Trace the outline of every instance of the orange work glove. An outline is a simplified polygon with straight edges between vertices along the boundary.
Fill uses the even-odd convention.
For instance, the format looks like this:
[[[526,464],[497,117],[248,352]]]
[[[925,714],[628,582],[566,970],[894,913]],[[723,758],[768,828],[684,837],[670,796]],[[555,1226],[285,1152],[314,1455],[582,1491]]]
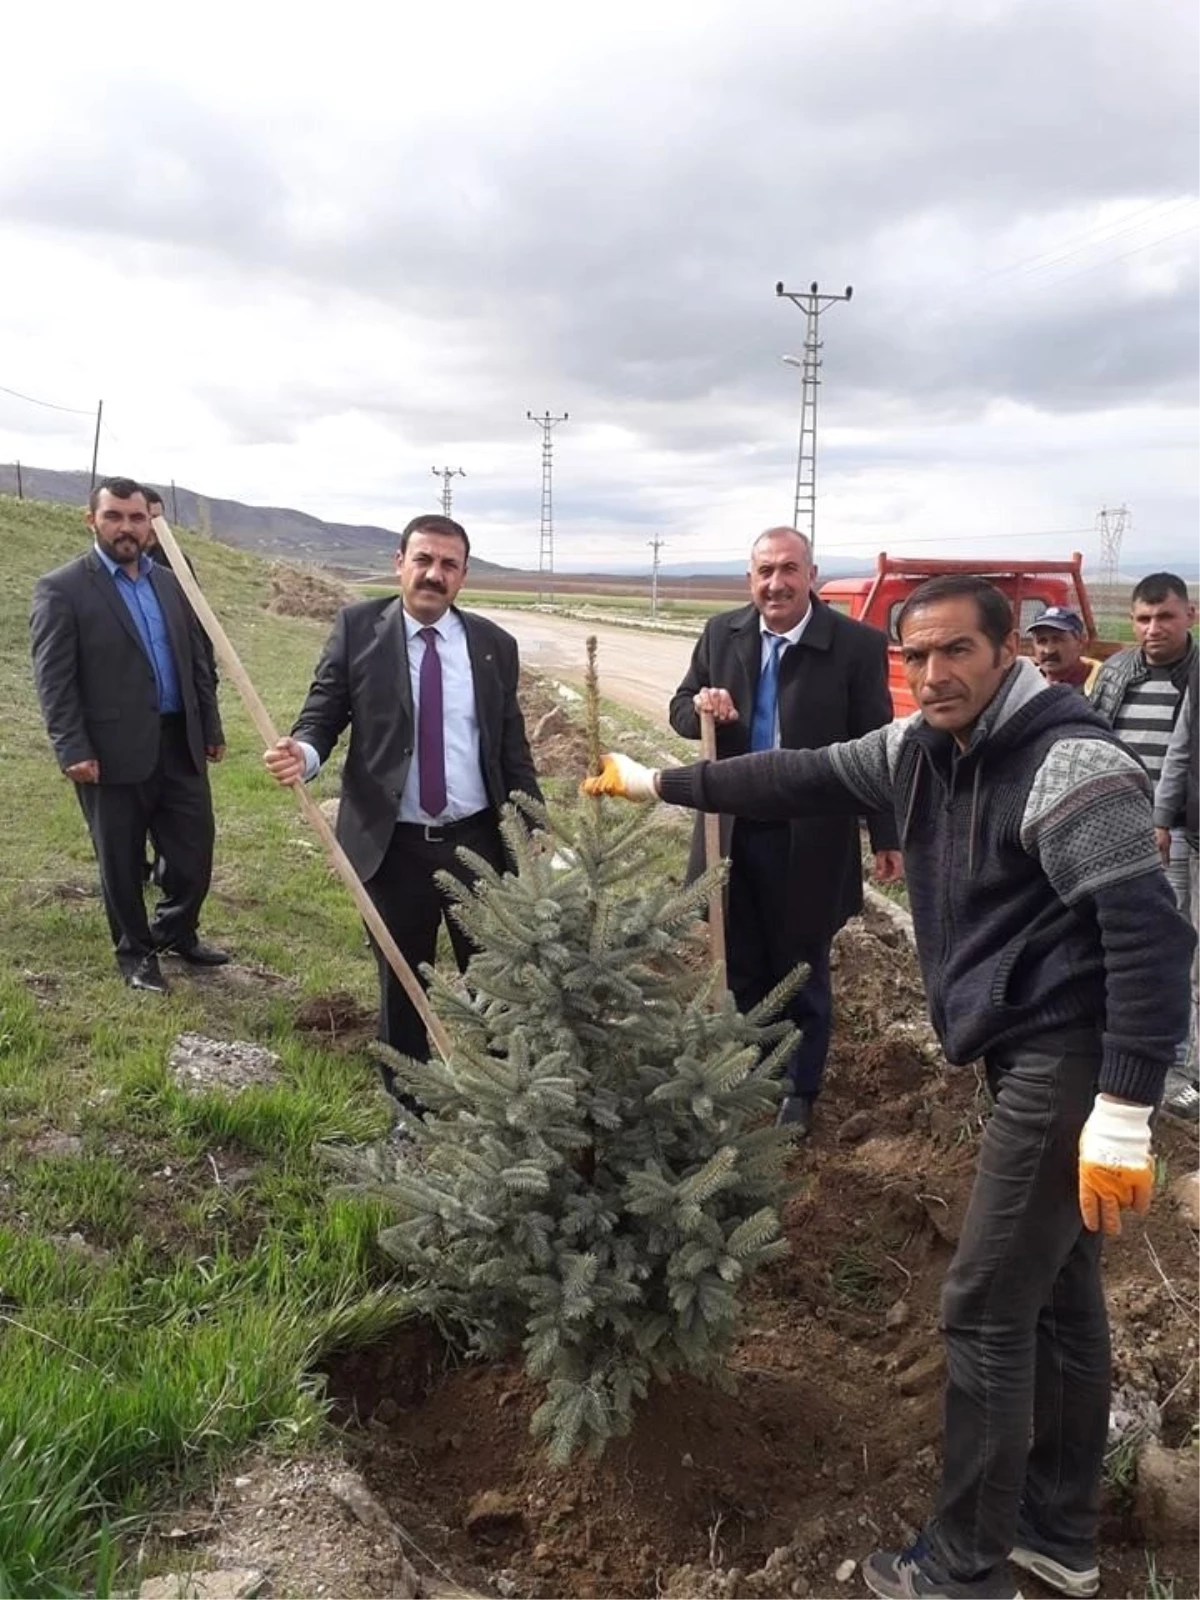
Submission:
[[[1081,1132],[1079,1144],[1079,1188],[1080,1208],[1085,1226],[1092,1232],[1102,1228],[1105,1234],[1115,1235],[1121,1232],[1120,1211],[1127,1208],[1144,1215],[1149,1209],[1154,1175],[1150,1147],[1150,1106],[1124,1103],[1099,1094]]]
[[[646,767],[619,753],[606,753],[602,759],[602,769],[599,775],[586,778],[581,785],[582,792],[592,796],[608,795],[634,801],[647,801],[659,799],[654,782],[658,771]]]

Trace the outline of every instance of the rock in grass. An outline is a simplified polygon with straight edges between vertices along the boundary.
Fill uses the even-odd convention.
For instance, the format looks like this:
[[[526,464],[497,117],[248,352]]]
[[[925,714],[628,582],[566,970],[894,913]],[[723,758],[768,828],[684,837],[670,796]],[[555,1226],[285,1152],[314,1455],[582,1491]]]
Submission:
[[[1177,1179],[1170,1187],[1169,1194],[1186,1222],[1193,1229],[1200,1230],[1200,1171],[1193,1171]]]
[[[168,1056],[168,1069],[177,1086],[188,1093],[197,1095],[216,1090],[233,1095],[252,1085],[273,1086],[280,1081],[280,1057],[272,1051],[248,1042],[215,1040],[196,1033],[184,1033],[177,1037]]]
[[[1178,1543],[1195,1546],[1200,1524],[1197,1496],[1198,1455],[1196,1448],[1169,1449],[1152,1440],[1139,1451],[1137,1462],[1136,1512],[1145,1542],[1152,1547]]]
[[[848,1117],[838,1128],[835,1135],[837,1142],[845,1144],[855,1144],[866,1138],[873,1130],[874,1123],[872,1115],[867,1111],[861,1110]]]
[[[523,1511],[515,1497],[493,1489],[480,1492],[472,1500],[467,1512],[464,1525],[468,1534],[477,1541],[489,1543],[505,1543],[522,1536],[525,1530]]]

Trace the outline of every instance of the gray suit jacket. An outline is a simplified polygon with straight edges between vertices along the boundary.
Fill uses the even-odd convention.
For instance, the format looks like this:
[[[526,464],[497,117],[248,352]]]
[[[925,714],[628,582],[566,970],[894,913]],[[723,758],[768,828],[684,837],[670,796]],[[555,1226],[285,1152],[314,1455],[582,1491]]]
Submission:
[[[101,784],[136,783],[149,779],[157,764],[161,731],[154,666],[112,577],[93,549],[39,579],[34,589],[30,621],[34,677],[44,720],[61,769],[86,760],[99,760]],[[190,754],[198,772],[206,772],[206,747],[225,743],[202,630],[172,572],[154,565],[149,578],[163,612],[181,690]]]
[[[413,754],[415,727],[402,601],[398,598],[367,599],[340,611],[291,736],[313,746],[324,763],[347,725],[351,737],[343,771],[337,835],[361,879],[373,877],[388,847]],[[491,806],[498,812],[514,790],[542,799],[517,697],[519,662],[516,640],[489,620],[454,608],[465,628],[474,682],[482,774]]]
[[[887,638],[882,632],[847,618],[812,595],[813,613],[798,645],[785,651],[780,665],[778,704],[782,748],[814,749],[857,737],[893,720],[887,677]],[[789,927],[800,948],[807,939],[831,937],[862,906],[862,874],[857,821],[851,816],[820,816],[792,823],[785,873],[792,894]],[[710,618],[697,645],[687,675],[670,703],[670,723],[683,738],[700,738],[700,722],[692,698],[701,687],[725,688],[738,710],[738,721],[717,726],[717,759],[748,753],[761,660],[760,618],[753,604]],[[890,813],[875,813],[868,819],[873,850],[898,849],[895,819]],[[703,817],[697,819],[689,870],[689,882],[703,869]],[[733,820],[722,816],[722,847],[727,854]]]

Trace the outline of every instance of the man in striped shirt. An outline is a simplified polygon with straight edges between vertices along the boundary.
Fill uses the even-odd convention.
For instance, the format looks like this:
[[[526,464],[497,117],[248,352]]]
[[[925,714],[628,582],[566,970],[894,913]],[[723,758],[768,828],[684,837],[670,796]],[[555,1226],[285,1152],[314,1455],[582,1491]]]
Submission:
[[[1133,590],[1130,612],[1136,644],[1110,657],[1101,668],[1090,695],[1095,708],[1108,718],[1120,740],[1141,759],[1153,783],[1157,782],[1179,711],[1196,645],[1191,632],[1197,613],[1184,581],[1173,573],[1161,572],[1144,577]],[[1162,1109],[1193,1120],[1200,1116],[1200,1091],[1195,1080],[1195,1068],[1168,1073]],[[1182,830],[1173,831],[1167,873],[1181,910],[1189,911],[1188,846]],[[1187,1053],[1185,1040],[1180,1045],[1180,1064]]]

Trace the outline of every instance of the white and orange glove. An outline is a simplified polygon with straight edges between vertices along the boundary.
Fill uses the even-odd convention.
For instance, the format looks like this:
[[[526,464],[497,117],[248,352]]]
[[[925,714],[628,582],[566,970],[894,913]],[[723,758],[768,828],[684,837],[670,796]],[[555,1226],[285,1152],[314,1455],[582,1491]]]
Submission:
[[[602,769],[599,775],[586,778],[581,785],[582,792],[592,796],[605,795],[624,798],[631,801],[651,801],[659,798],[655,784],[657,770],[646,767],[621,754],[611,752],[602,756]]]
[[[1149,1210],[1154,1178],[1149,1121],[1152,1107],[1123,1102],[1099,1095],[1081,1132],[1079,1143],[1079,1201],[1085,1227],[1113,1236],[1121,1232],[1120,1212],[1128,1208],[1141,1215]]]

